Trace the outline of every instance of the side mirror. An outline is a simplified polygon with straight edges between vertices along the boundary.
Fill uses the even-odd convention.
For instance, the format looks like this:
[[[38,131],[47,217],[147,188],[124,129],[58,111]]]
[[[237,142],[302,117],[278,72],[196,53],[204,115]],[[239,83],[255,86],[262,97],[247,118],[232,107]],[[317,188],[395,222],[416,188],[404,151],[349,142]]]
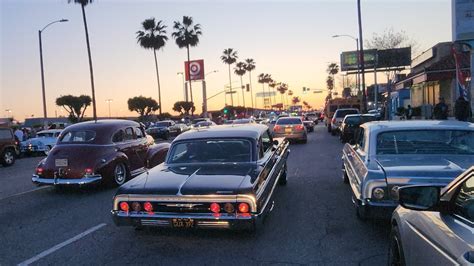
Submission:
[[[402,207],[413,210],[418,210],[422,211],[431,210],[438,204],[440,197],[440,187],[432,186],[407,186],[401,188],[398,190],[399,196],[399,202]]]

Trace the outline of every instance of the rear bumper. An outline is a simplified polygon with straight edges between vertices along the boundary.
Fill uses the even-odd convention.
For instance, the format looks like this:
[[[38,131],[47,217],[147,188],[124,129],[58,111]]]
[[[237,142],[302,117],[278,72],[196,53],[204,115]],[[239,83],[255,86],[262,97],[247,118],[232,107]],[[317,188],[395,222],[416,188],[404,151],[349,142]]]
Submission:
[[[290,140],[306,140],[307,138],[307,134],[306,136],[305,132],[301,133],[278,133],[274,132],[273,137],[277,138],[282,137],[283,137]]]
[[[92,184],[100,182],[102,180],[102,176],[100,175],[93,175],[76,179],[54,178],[53,179],[47,178],[42,178],[37,175],[33,175],[32,178],[32,182],[37,185],[63,185],[68,186],[68,185],[72,186],[76,185],[80,186]]]

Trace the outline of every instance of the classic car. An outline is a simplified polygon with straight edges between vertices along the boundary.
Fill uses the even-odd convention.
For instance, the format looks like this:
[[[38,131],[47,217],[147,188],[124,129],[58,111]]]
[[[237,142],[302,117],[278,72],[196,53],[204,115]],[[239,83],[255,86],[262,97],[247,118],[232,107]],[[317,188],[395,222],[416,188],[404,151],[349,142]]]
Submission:
[[[438,186],[427,185],[421,186],[408,186],[399,189],[399,199],[400,205],[393,214],[391,224],[389,265],[474,265],[474,166],[453,181],[446,187],[441,190]]]
[[[350,185],[357,216],[362,219],[369,218],[390,218],[393,211],[398,206],[398,189],[403,186],[419,184],[428,184],[440,186],[445,186],[474,163],[474,124],[466,122],[450,121],[419,120],[419,121],[410,120],[408,121],[389,121],[371,122],[362,124],[356,137],[355,145],[345,144],[342,157],[343,180]]]
[[[302,121],[299,117],[282,117],[278,119],[273,128],[273,136],[276,137],[285,137],[285,138],[306,143],[307,141],[307,132],[305,127]]]
[[[367,122],[376,121],[377,119],[378,118],[374,115],[370,114],[354,114],[350,115],[346,115],[341,125],[340,126],[339,133],[340,131],[339,137],[342,143],[351,142],[353,142],[354,135],[357,130],[359,129],[360,125]]]
[[[266,125],[252,125],[222,126],[199,129],[181,134],[172,143],[165,162],[121,186],[114,197],[112,214],[114,222],[117,226],[133,226],[137,228],[148,226],[183,228],[213,228],[255,230],[255,226],[261,222],[263,217],[273,208],[273,195],[277,184],[284,185],[287,181],[287,158],[289,154],[289,143],[283,138],[273,139]]]
[[[317,125],[317,118],[316,120],[312,120],[312,118],[305,115],[306,116],[302,116],[302,120],[304,125],[306,128],[307,132],[313,132],[314,130],[315,125]]]
[[[209,120],[210,121],[203,121],[197,122],[197,123],[193,125],[193,129],[199,129],[197,128],[208,127],[214,126],[218,125],[214,122]]]
[[[5,167],[13,165],[15,162],[16,157],[18,152],[17,149],[17,145],[13,132],[10,128],[6,128],[0,127],[0,164],[1,164]]]
[[[143,126],[137,122],[125,120],[114,120],[110,119],[77,123],[66,128],[59,137],[57,143],[52,149],[46,158],[40,161],[32,178],[33,183],[40,185],[86,185],[96,183],[106,183],[118,186],[123,184],[129,179],[163,162],[169,147],[169,143],[154,144],[153,139],[145,134]]]
[[[152,126],[147,129],[146,132],[148,134],[154,138],[161,138],[165,140],[172,136],[176,136],[180,134],[183,130],[182,126],[170,120],[166,120],[164,121],[160,121],[156,123]]]
[[[20,152],[25,154],[38,153],[42,153],[47,156],[52,148],[53,148],[57,141],[57,139],[62,131],[62,129],[51,129],[49,130],[45,130],[38,132],[36,137],[28,139],[20,143]]]

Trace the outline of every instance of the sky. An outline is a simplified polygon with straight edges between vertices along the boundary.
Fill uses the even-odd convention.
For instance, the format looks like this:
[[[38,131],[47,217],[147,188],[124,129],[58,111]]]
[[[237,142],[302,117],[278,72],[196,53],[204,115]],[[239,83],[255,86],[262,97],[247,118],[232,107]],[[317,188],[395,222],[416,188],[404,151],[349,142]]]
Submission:
[[[221,92],[229,82],[228,67],[220,61],[223,49],[232,48],[238,51],[239,60],[253,58],[257,64],[252,76],[254,94],[263,88],[256,82],[258,73],[270,73],[274,80],[287,83],[292,91],[315,108],[322,107],[326,93],[312,94],[302,94],[302,87],[325,89],[326,69],[329,62],[338,62],[341,51],[355,50],[355,42],[348,38],[331,38],[336,34],[348,34],[358,37],[357,10],[356,0],[298,1],[237,1],[223,0],[208,1],[96,0],[86,8],[94,73],[98,116],[108,117],[108,99],[112,99],[110,106],[111,116],[128,116],[137,114],[127,110],[127,99],[141,95],[158,99],[153,51],[141,48],[136,41],[136,31],[140,29],[142,20],[153,17],[167,25],[169,39],[164,48],[157,53],[161,85],[163,112],[178,114],[171,110],[173,103],[184,99],[182,78],[176,74],[183,70],[187,50],[178,48],[171,36],[173,21],[181,20],[184,15],[193,17],[195,22],[201,24],[203,33],[198,46],[191,49],[191,59],[204,59],[206,73],[218,70],[206,77],[208,96]],[[50,22],[63,18],[70,21],[51,25],[42,34],[48,117],[63,116],[67,113],[55,104],[55,99],[62,95],[90,95],[91,89],[85,35],[80,5],[68,4],[68,0],[0,0],[0,78],[0,117],[13,116],[20,121],[27,117],[39,117],[43,116],[38,36],[38,31]],[[399,31],[404,30],[409,37],[417,42],[419,54],[439,42],[451,41],[451,0],[416,0],[410,1],[362,0],[362,17],[364,40],[370,39],[374,33],[380,34],[389,28]],[[217,110],[224,106],[225,100],[222,94],[208,101],[208,110]],[[202,100],[201,84],[196,82],[193,87],[195,105],[200,113]],[[232,73],[233,86],[240,86],[240,78]],[[234,97],[234,105],[242,104],[242,93]],[[245,104],[250,105],[250,95],[246,92]],[[86,111],[86,116],[92,116],[92,107]],[[244,75],[244,83],[248,83],[248,75]],[[341,83],[335,86],[341,92]]]

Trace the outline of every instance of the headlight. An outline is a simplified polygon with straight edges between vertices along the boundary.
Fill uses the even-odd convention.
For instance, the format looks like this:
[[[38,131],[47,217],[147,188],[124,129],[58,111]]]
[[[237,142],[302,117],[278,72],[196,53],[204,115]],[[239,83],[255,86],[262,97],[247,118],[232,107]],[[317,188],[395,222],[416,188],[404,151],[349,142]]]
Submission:
[[[384,198],[384,194],[385,192],[383,188],[375,188],[372,193],[373,197],[379,200]]]
[[[395,200],[399,200],[399,191],[400,187],[398,186],[393,186],[391,190],[391,197]]]

